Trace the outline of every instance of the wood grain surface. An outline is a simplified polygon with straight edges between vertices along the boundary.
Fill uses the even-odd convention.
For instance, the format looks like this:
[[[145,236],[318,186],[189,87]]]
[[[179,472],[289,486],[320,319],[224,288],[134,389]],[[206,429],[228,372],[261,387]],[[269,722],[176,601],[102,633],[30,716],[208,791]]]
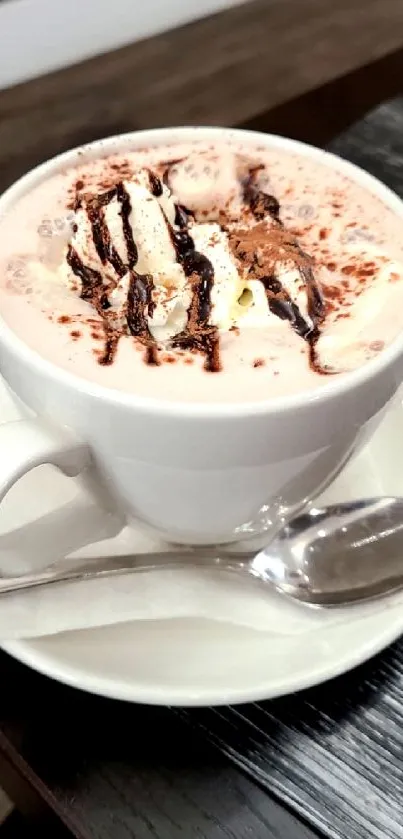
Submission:
[[[45,830],[50,839],[66,839],[68,832],[62,833],[55,819],[67,826],[71,836],[81,839],[251,839],[315,839],[315,834],[232,766],[225,757],[214,750],[169,711],[114,702],[67,688],[43,677],[0,653],[1,690],[0,695],[0,782],[18,799],[19,808],[35,819],[37,834],[43,839]],[[10,767],[20,775],[20,786],[10,782]],[[42,810],[36,800],[38,791],[42,793]]]
[[[400,839],[403,835],[402,809],[403,791],[403,641],[383,656],[353,673],[306,694],[268,703],[259,703],[243,707],[192,712],[178,712],[186,719],[235,764],[308,821],[313,827],[332,839]]]
[[[350,160],[365,169],[378,178],[403,197],[403,97],[399,97],[393,101],[382,105],[370,113],[356,125],[329,144],[329,149],[337,154]]]
[[[325,145],[382,102],[400,94],[403,89],[403,47],[397,51],[352,71],[317,88],[275,107],[240,126],[249,129],[278,134],[318,145]],[[373,119],[382,119],[383,114]],[[350,141],[343,138],[342,143]],[[371,153],[371,144],[369,143],[369,153]]]
[[[65,149],[104,136],[138,128],[189,123],[234,125],[255,119],[281,104],[403,47],[403,3],[399,0],[253,0],[242,5],[39,79],[0,92],[0,189],[8,185],[27,169]],[[403,75],[401,67],[379,76],[391,96]]]

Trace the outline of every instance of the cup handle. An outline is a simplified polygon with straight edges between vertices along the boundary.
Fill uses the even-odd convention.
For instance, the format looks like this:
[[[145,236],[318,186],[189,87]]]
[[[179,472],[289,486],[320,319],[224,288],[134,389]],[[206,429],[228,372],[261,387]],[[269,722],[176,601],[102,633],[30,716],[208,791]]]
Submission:
[[[91,462],[91,454],[88,445],[79,440],[68,428],[55,428],[42,419],[22,419],[16,421],[12,421],[0,426],[0,503],[15,483],[28,472],[40,465],[48,464],[57,467],[65,476],[73,477],[81,473]]]

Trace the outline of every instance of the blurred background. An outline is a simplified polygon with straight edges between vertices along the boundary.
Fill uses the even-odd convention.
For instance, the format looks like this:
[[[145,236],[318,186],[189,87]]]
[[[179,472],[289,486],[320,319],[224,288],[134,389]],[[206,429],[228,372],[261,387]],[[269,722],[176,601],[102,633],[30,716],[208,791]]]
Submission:
[[[403,3],[399,0],[183,0],[0,0],[0,190],[5,188],[27,169],[63,150],[100,137],[133,129],[187,123],[238,125],[283,133],[320,144],[326,143],[373,106],[399,93],[402,75]]]

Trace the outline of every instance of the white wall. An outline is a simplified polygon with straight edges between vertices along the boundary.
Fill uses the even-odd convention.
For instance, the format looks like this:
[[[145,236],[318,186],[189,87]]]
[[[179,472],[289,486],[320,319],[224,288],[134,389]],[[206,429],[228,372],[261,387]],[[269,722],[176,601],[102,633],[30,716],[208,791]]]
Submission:
[[[76,62],[202,17],[230,6],[239,4],[244,0],[6,0],[0,3],[0,89]]]

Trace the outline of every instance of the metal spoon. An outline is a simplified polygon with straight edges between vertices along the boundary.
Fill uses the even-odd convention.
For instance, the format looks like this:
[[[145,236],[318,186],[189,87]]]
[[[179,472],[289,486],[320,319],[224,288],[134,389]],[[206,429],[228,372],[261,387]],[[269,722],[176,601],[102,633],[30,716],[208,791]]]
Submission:
[[[192,567],[220,570],[246,576],[251,575],[262,583],[297,601],[314,606],[343,606],[376,598],[394,592],[403,587],[403,498],[381,497],[343,503],[322,508],[311,506],[306,512],[287,523],[279,530],[268,546],[259,552],[231,552],[229,547],[184,549],[180,548],[176,551],[100,558],[80,561],[66,560],[52,564],[40,571],[12,578],[0,576],[0,595],[65,581],[75,581],[162,569]]]

